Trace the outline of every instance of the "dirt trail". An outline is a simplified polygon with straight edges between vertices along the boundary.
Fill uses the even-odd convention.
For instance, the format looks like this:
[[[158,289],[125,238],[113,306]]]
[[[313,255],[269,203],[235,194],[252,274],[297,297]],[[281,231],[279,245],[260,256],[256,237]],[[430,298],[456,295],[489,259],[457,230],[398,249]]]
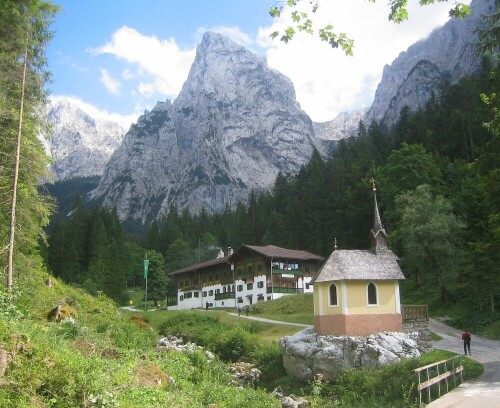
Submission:
[[[427,405],[430,408],[496,408],[500,407],[500,341],[486,339],[473,333],[471,345],[471,354],[470,358],[475,360],[484,365],[484,373],[479,379],[465,383],[437,400]],[[463,343],[461,339],[461,331],[448,326],[437,320],[430,319],[430,330],[444,339],[433,343],[434,348],[446,350],[458,353],[463,353]]]

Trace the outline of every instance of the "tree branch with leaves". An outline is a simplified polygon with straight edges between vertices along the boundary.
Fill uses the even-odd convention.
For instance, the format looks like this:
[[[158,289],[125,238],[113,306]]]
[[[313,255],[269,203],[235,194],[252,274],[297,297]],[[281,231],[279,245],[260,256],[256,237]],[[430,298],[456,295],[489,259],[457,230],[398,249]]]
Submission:
[[[287,43],[292,40],[297,32],[305,32],[312,35],[317,34],[322,42],[326,42],[333,48],[340,48],[346,55],[353,56],[354,40],[348,37],[346,33],[342,32],[338,33],[331,24],[316,28],[312,16],[320,10],[320,0],[285,0],[278,1],[268,10],[272,18],[281,18],[286,9],[292,10],[290,15],[292,22],[282,32],[275,31],[269,35],[273,39],[279,37],[281,41]],[[408,19],[409,17],[407,5],[409,0],[389,0],[390,11],[388,15],[388,20],[398,24]],[[470,9],[468,5],[460,2],[455,2],[449,13],[450,17],[454,17],[463,18],[470,13]],[[419,0],[419,4],[423,6],[435,3],[449,1],[447,0]],[[365,0],[373,3],[377,0]],[[297,10],[300,6],[301,10]]]

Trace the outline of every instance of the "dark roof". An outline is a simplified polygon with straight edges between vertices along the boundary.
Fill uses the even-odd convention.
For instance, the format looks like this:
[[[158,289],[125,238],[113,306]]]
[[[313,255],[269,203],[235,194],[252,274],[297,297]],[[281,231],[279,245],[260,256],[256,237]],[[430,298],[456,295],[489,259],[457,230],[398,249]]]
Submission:
[[[243,248],[247,248],[269,258],[283,259],[296,260],[300,260],[304,261],[308,260],[317,261],[323,261],[325,258],[307,251],[299,250],[295,250],[278,247],[273,245],[261,246],[243,245],[235,254]]]
[[[382,280],[405,279],[397,261],[398,257],[391,251],[387,249],[374,252],[365,250],[335,250],[321,267],[311,283],[341,280]]]
[[[214,259],[195,264],[192,264],[183,268],[176,270],[172,272],[168,273],[168,275],[174,275],[179,274],[185,272],[199,270],[210,267],[216,265],[227,263],[228,263],[229,257],[230,256],[224,256],[226,257],[218,258]]]

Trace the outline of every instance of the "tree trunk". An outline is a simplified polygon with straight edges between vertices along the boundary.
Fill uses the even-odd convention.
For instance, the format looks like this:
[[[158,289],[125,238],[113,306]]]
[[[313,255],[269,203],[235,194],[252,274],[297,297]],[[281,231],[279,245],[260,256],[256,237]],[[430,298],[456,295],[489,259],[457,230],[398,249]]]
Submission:
[[[19,171],[20,154],[23,118],[24,100],[24,94],[26,77],[28,53],[28,47],[26,44],[21,82],[21,89],[19,115],[18,130],[16,141],[16,146],[14,168],[13,187],[11,200],[10,223],[8,254],[7,275],[7,290],[12,292],[13,280],[13,259],[15,230],[16,210],[17,198],[17,190]]]

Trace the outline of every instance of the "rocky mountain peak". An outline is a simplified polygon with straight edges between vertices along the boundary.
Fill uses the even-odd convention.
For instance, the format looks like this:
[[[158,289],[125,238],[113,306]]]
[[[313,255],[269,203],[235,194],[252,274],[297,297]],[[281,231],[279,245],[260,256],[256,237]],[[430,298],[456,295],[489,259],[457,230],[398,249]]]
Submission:
[[[125,129],[113,121],[97,119],[85,112],[68,98],[61,98],[51,103],[47,117],[53,125],[51,136],[48,140],[44,141],[48,154],[51,156],[53,163],[51,171],[55,180],[101,175],[105,165],[113,153],[120,144],[125,133]]]
[[[164,216],[172,202],[180,208],[187,207],[195,213],[203,208],[211,212],[224,210],[225,206],[234,207],[238,202],[246,200],[252,189],[259,191],[271,187],[278,172],[295,173],[308,161],[314,147],[314,132],[310,118],[299,108],[292,82],[279,72],[269,69],[264,60],[221,34],[206,33],[197,49],[195,60],[179,95],[175,101],[159,103],[151,112],[146,112],[128,132],[121,147],[117,150],[106,167],[100,185],[93,195],[102,199],[105,205],[115,205],[122,219],[131,218],[147,222],[151,219]]]

